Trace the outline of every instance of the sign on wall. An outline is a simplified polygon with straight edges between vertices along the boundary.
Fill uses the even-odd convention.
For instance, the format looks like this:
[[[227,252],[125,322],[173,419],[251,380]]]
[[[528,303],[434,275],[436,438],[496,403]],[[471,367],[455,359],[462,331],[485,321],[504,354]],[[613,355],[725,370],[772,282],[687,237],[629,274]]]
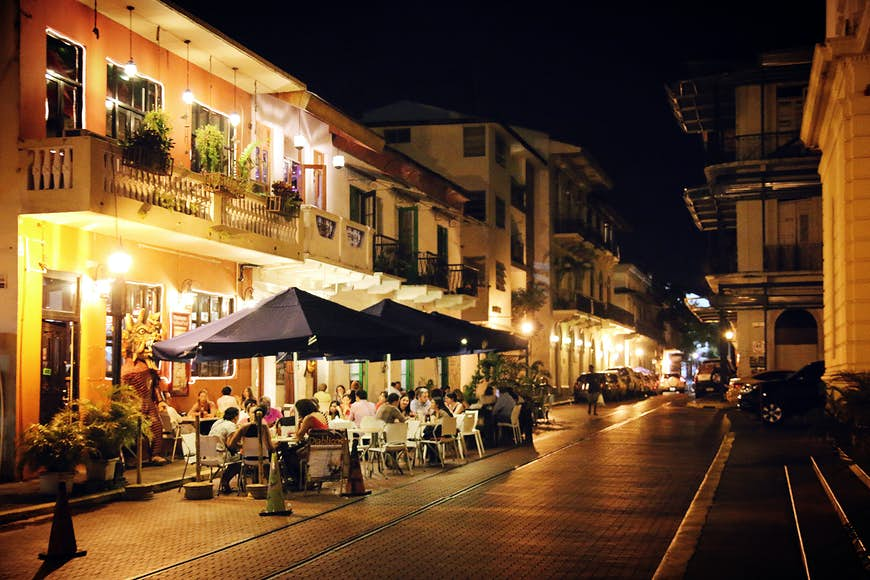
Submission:
[[[172,362],[171,380],[173,396],[188,396],[189,392],[190,370],[190,362],[181,363]],[[191,315],[189,312],[173,312],[171,315],[171,337],[178,336],[186,332],[190,329]]]

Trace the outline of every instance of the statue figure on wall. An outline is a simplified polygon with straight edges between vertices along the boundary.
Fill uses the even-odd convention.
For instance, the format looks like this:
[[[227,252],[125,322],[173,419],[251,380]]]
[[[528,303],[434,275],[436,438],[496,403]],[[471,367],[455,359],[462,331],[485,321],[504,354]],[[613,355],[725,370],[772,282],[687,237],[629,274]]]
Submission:
[[[133,386],[142,401],[142,411],[150,420],[151,441],[149,445],[143,443],[143,462],[150,458],[151,463],[164,464],[168,462],[162,455],[162,436],[163,430],[158,411],[157,404],[161,399],[158,365],[154,359],[151,348],[153,343],[162,339],[162,325],[159,313],[146,314],[144,307],[135,318],[130,314],[125,315],[125,323],[122,335],[122,350],[123,362],[121,370],[121,383]]]

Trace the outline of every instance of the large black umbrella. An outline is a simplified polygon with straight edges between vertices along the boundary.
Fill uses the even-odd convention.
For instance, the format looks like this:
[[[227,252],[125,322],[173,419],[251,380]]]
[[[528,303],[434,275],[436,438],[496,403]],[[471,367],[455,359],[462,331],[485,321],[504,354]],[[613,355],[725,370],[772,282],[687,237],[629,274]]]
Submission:
[[[389,299],[385,299],[361,311],[377,317],[384,322],[402,329],[413,329],[421,333],[424,340],[418,349],[410,345],[390,354],[393,359],[410,359],[443,356],[452,356],[472,353],[481,346],[478,333],[472,334],[452,324],[443,322],[424,312]],[[370,360],[381,357],[371,356]]]
[[[449,325],[474,337],[474,353],[511,351],[516,350],[524,350],[528,348],[528,341],[509,332],[483,327],[470,322],[440,313],[435,312],[428,314],[445,325]]]
[[[216,360],[276,355],[282,352],[297,352],[300,358],[331,357],[351,357],[359,353],[383,354],[416,347],[422,342],[420,332],[406,331],[384,323],[376,317],[346,307],[295,288],[290,289],[269,298],[249,309],[245,309],[176,337],[155,343],[152,350],[157,358],[170,361],[203,360]]]

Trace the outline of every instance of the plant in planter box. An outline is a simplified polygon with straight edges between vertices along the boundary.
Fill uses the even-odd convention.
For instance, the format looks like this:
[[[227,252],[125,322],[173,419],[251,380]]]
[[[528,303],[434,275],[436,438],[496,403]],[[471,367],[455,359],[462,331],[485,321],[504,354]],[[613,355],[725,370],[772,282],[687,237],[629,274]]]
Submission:
[[[272,194],[281,199],[281,207],[280,214],[291,219],[299,216],[299,209],[303,201],[301,195],[293,189],[290,183],[283,181],[276,181],[272,183]]]
[[[150,436],[148,417],[141,412],[142,400],[131,385],[117,385],[110,388],[104,401],[96,402],[85,400],[80,401],[81,422],[87,445],[86,451],[94,471],[89,470],[89,479],[101,471],[106,474],[106,479],[112,479],[106,464],[120,457],[122,447],[134,448],[137,438],[140,418],[142,422],[142,432],[144,437]]]
[[[161,110],[147,112],[139,128],[122,144],[123,150],[123,160],[125,165],[134,166],[146,171],[163,175],[168,175],[172,173],[172,162],[171,151],[174,146],[174,142],[170,137],[171,128],[168,114]]]
[[[35,471],[43,468],[46,472],[59,473],[74,472],[77,465],[82,462],[87,443],[82,426],[77,415],[69,407],[56,413],[47,425],[37,424],[30,425],[23,433],[21,441],[21,453],[19,459],[19,469],[27,467]]]

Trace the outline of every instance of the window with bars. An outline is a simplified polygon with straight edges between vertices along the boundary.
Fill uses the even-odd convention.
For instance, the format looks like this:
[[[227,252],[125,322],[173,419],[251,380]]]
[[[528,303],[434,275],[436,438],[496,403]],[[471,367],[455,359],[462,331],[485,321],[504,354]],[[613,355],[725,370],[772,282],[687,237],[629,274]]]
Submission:
[[[133,78],[127,77],[122,66],[109,62],[107,66],[106,121],[106,135],[121,140],[127,140],[139,126],[147,112],[160,109],[162,105],[162,88],[157,82],[144,78],[139,75]]]
[[[191,330],[208,323],[224,318],[234,312],[235,298],[227,296],[194,291],[194,299],[191,311]],[[193,377],[208,378],[229,377],[233,375],[235,370],[235,360],[222,360],[220,361],[208,361],[192,363],[191,373]]]
[[[463,157],[482,157],[486,155],[485,126],[471,126],[469,127],[463,127]]]
[[[84,47],[49,33],[47,39],[46,72],[46,137],[61,137],[67,131],[84,128],[82,115],[84,94],[83,61]]]

